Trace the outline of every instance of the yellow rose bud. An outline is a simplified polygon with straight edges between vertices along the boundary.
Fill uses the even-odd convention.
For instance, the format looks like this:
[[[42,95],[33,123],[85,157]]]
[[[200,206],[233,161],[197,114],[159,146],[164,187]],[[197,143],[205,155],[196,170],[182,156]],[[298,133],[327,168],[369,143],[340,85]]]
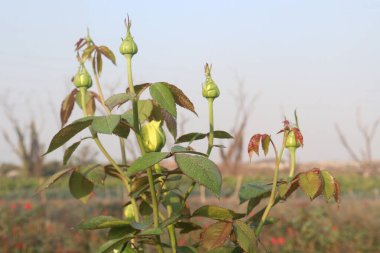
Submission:
[[[157,152],[161,151],[161,150],[165,144],[166,140],[165,134],[162,127],[161,122],[162,121],[157,121],[153,120],[146,124],[142,127],[141,132],[143,140],[143,144],[146,152]]]
[[[297,148],[301,146],[301,143],[298,141],[297,140],[295,134],[293,130],[291,130],[288,135],[286,140],[285,147],[288,148]]]
[[[76,74],[73,79],[73,81],[74,85],[78,88],[84,87],[85,88],[90,88],[92,85],[92,79],[90,75],[84,65],[80,65],[80,66]]]
[[[138,52],[138,48],[130,32],[131,24],[129,17],[127,22],[126,20],[125,23],[127,30],[126,38],[121,40],[123,41],[122,42],[119,49],[120,53],[125,56],[129,56],[131,57],[137,53]]]
[[[125,219],[127,220],[134,221],[134,210],[132,204],[130,204],[126,206],[123,211]]]
[[[205,70],[206,79],[205,81],[202,88],[202,93],[203,97],[208,98],[215,98],[219,96],[220,94],[219,88],[213,80],[211,76],[211,66],[210,66],[207,64],[206,63]]]

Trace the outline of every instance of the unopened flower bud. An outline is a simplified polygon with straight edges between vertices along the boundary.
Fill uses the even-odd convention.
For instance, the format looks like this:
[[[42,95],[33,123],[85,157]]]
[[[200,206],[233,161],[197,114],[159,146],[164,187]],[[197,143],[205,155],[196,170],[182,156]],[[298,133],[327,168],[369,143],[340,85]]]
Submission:
[[[92,79],[90,75],[84,65],[80,65],[80,66],[76,74],[73,79],[73,82],[76,87],[79,88],[83,87],[88,89],[89,88],[92,86]]]
[[[143,140],[143,144],[146,152],[157,152],[161,151],[161,150],[165,144],[166,140],[165,134],[162,127],[161,121],[157,121],[153,120],[143,126],[141,130]]]
[[[205,71],[206,79],[203,85],[202,89],[202,93],[203,97],[208,98],[217,98],[220,94],[219,88],[218,87],[214,81],[211,76],[211,65],[210,67],[207,63],[205,66]]]
[[[122,39],[122,42],[119,49],[120,53],[125,56],[129,56],[131,57],[137,53],[138,52],[138,48],[130,32],[131,24],[129,17],[127,22],[126,20],[125,23],[127,29],[127,33],[125,39]]]
[[[296,138],[295,134],[293,130],[290,130],[287,136],[286,142],[285,145],[286,148],[297,148],[301,146],[301,144]]]

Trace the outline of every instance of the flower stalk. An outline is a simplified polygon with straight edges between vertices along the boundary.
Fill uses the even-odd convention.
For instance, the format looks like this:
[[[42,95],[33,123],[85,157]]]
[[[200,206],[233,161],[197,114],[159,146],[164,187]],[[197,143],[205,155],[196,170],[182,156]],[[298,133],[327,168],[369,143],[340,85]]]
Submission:
[[[274,144],[271,139],[271,141],[273,148],[274,148],[276,160],[274,173],[271,192],[269,200],[267,205],[265,209],[259,224],[256,229],[255,234],[256,232],[256,236],[259,236],[260,234],[271,209],[274,205],[276,201],[277,188],[277,184],[279,171],[280,163],[282,159],[284,148],[285,150],[285,145],[287,138],[288,133],[285,130],[284,134],[282,146],[279,153],[278,152]]]

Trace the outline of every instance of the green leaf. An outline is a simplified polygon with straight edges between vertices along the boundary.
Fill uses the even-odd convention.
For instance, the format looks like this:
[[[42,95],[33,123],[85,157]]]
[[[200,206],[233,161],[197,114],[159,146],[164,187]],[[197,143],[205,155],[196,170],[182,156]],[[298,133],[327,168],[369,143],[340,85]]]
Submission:
[[[147,229],[142,231],[137,235],[141,236],[154,235],[161,235],[163,232],[163,230],[159,228],[149,228],[151,229]]]
[[[266,156],[269,150],[269,148],[271,137],[269,135],[265,134],[263,134],[261,140],[262,148],[264,152],[265,157]]]
[[[161,223],[160,226],[161,229],[164,229],[170,225],[174,224],[175,226],[175,224],[178,220],[182,218],[180,213],[175,213],[173,214],[168,218]],[[179,211],[178,209],[177,211]]]
[[[130,131],[130,127],[131,128],[127,121],[123,119],[121,119],[119,123],[115,129],[114,128],[113,134],[114,134],[120,137],[127,139],[129,135]]]
[[[254,199],[250,199],[248,202],[247,208],[247,212],[246,210],[247,215],[260,203],[262,198],[253,198]]]
[[[164,152],[150,152],[140,157],[128,168],[127,173],[130,177],[131,176],[144,170],[150,167],[159,162],[167,157],[170,153]]]
[[[139,100],[138,103],[138,111],[139,119],[140,123],[142,123],[151,116],[153,109],[153,104],[152,100]],[[133,113],[132,116],[133,118]]]
[[[100,247],[96,252],[97,253],[114,253],[114,250],[118,250],[120,246],[122,246],[127,240],[131,238],[131,236],[126,236],[121,238],[113,239],[108,241],[102,245]]]
[[[192,216],[194,217],[199,216],[217,220],[232,220],[241,218],[245,216],[245,214],[240,213],[236,213],[233,211],[222,207],[206,205],[201,207],[195,211],[194,212]]]
[[[161,107],[167,111],[173,116],[176,118],[177,115],[176,110],[176,105],[171,90],[163,83],[154,83],[149,87],[152,98],[156,100],[160,105]]]
[[[183,92],[183,91],[174,85],[168,83],[164,83],[170,90],[174,98],[175,102],[175,103],[184,108],[189,110],[195,114],[197,115],[197,113],[195,111],[193,103],[190,100]]]
[[[118,239],[122,238],[128,235],[134,236],[133,235],[137,230],[131,226],[126,225],[128,226],[118,227],[113,227],[109,230],[108,234],[108,238],[109,240]]]
[[[202,226],[199,225],[195,223],[191,222],[182,221],[178,221],[174,224],[175,228],[180,229],[180,234],[188,234],[190,232],[197,230],[202,229]]]
[[[219,247],[212,250],[207,253],[244,253],[242,249],[239,247],[229,247],[225,246],[223,247]]]
[[[230,139],[235,138],[232,135],[227,132],[223,131],[217,130],[215,131],[214,132],[214,138],[223,139]],[[210,133],[206,134],[209,135],[209,134]]]
[[[77,229],[87,230],[91,230],[109,228],[114,228],[129,227],[130,225],[128,221],[119,219],[111,216],[95,216],[97,217],[93,217],[81,222],[81,223],[76,226]]]
[[[107,47],[103,45],[103,46],[98,47],[98,50],[106,57],[115,65],[116,65],[116,61],[114,53]]]
[[[79,145],[80,145],[81,141],[77,141],[79,142],[76,142],[70,146],[70,147],[65,150],[63,159],[63,163],[65,166],[72,155]]]
[[[144,83],[142,84],[134,85],[134,88],[136,96],[140,96],[147,88],[151,86],[151,84],[149,83]],[[127,93],[130,92],[129,86],[126,91]]]
[[[236,220],[233,225],[236,238],[237,241],[239,245],[245,252],[250,253],[255,253],[257,250],[256,240],[255,233],[247,224],[242,221],[238,220]]]
[[[299,184],[304,193],[309,196],[311,200],[318,196],[320,194],[322,185],[322,181],[320,176],[319,171],[312,170],[310,171],[299,174]]]
[[[171,148],[171,153],[175,153],[173,154],[180,153],[185,153],[199,155],[203,156],[208,157],[207,154],[202,153],[197,151],[192,150],[188,148],[177,145]]]
[[[85,96],[85,102],[88,116],[93,116],[95,112],[96,107],[95,103],[95,99],[97,96],[98,95],[94,92],[86,91]],[[75,99],[76,99],[76,102],[81,109],[83,109],[81,98],[80,94],[78,94]]]
[[[133,99],[133,95],[129,93],[119,93],[121,94],[116,94],[108,98],[105,102],[106,106],[112,111],[116,106],[120,106],[128,101]]]
[[[190,143],[196,140],[204,139],[207,135],[202,133],[193,132],[181,136],[177,139],[175,143],[177,144],[179,143],[188,142]]]
[[[92,45],[88,47],[83,51],[82,57],[81,57],[83,62],[84,62],[89,58],[90,58],[93,51],[94,51],[96,47],[93,45]]]
[[[179,167],[183,172],[185,174],[200,184],[203,185],[211,191],[217,196],[220,196],[221,191],[222,179],[220,172],[216,164],[207,158],[202,156],[182,154],[176,154],[175,159]]]
[[[76,171],[73,171],[70,177],[69,182],[69,186],[71,194],[77,199],[81,200],[83,203],[87,203],[92,193],[95,185],[84,176],[80,173]]]
[[[206,229],[204,231],[201,235],[201,240],[204,248],[206,248],[208,252],[209,251],[215,248],[222,246],[229,237],[232,231],[232,223],[230,222],[218,222],[211,225]]]
[[[328,171],[324,170],[322,170],[321,173],[321,175],[323,183],[323,193],[324,197],[326,200],[327,201],[333,197],[334,195],[335,189],[334,178]]]
[[[97,67],[97,72],[100,77],[102,71],[103,65],[103,63],[101,53],[100,54],[98,50],[96,53],[97,65],[96,63]]]
[[[161,111],[162,117],[169,131],[175,140],[177,136],[177,122],[175,118],[165,110],[162,109]]]
[[[36,193],[39,193],[47,188],[52,184],[62,177],[63,176],[70,172],[74,170],[74,168],[69,168],[58,172],[54,174],[46,180],[37,188]]]
[[[103,185],[106,177],[106,173],[105,169],[102,165],[96,164],[98,165],[92,165],[85,167],[81,167],[80,169],[80,173],[84,176],[90,181],[95,184],[99,185]]]
[[[108,134],[112,134],[118,125],[121,119],[120,115],[108,115],[106,116],[98,116],[94,117],[92,125],[94,131],[98,133]]]
[[[198,252],[194,247],[184,246],[178,246],[176,249],[177,253],[198,253]]]
[[[241,187],[241,188],[239,192],[240,203],[242,203],[250,199],[254,199],[258,198],[260,199],[269,195],[271,191],[272,186],[262,182],[253,182],[245,184]]]
[[[93,117],[85,117],[70,124],[63,128],[55,135],[51,141],[48,150],[42,155],[45,155],[51,152],[60,147],[68,141],[74,136],[81,131],[91,125],[92,121],[93,121]]]

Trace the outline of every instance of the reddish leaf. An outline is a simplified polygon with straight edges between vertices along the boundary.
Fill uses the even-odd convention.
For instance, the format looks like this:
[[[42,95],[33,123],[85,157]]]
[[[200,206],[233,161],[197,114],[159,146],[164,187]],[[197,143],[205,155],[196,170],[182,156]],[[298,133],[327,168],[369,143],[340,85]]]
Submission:
[[[283,122],[284,126],[284,129],[289,128],[290,123],[286,118]]]
[[[297,128],[293,128],[292,131],[294,132],[296,139],[296,141],[300,143],[302,147],[303,145],[303,137],[300,130]]]
[[[183,92],[183,91],[174,85],[173,85],[166,83],[164,83],[168,86],[172,93],[175,101],[176,103],[177,104],[182,107],[189,110],[195,114],[197,115],[197,113],[195,111],[193,103],[190,100]]]
[[[86,40],[84,38],[80,38],[75,44],[75,50],[77,51],[83,47],[86,43]]]
[[[262,134],[254,134],[256,135],[252,136],[249,142],[248,147],[248,153],[251,160],[252,154],[254,151],[258,156],[259,154],[259,146]]]
[[[96,52],[97,62],[97,73],[100,77],[102,71],[103,63],[100,51],[97,50]]]
[[[271,138],[270,137],[269,135],[265,134],[263,134],[261,138],[261,142],[263,151],[264,151],[264,155],[266,156],[268,152]]]
[[[211,225],[207,228],[205,229],[201,235],[201,240],[203,244],[204,247],[209,251],[222,245],[223,245],[230,235],[232,230],[232,223],[230,222],[218,222]]]
[[[73,89],[70,93],[63,101],[61,105],[60,117],[61,119],[61,127],[63,127],[67,122],[72,112],[74,105],[75,101],[75,97],[78,92],[78,90],[77,89]]]
[[[334,187],[335,189],[334,196],[336,203],[338,203],[339,205],[340,201],[340,186],[336,179],[334,177]]]
[[[91,95],[88,101],[87,102],[86,107],[88,115],[93,116],[95,113],[96,108],[94,96]]]

